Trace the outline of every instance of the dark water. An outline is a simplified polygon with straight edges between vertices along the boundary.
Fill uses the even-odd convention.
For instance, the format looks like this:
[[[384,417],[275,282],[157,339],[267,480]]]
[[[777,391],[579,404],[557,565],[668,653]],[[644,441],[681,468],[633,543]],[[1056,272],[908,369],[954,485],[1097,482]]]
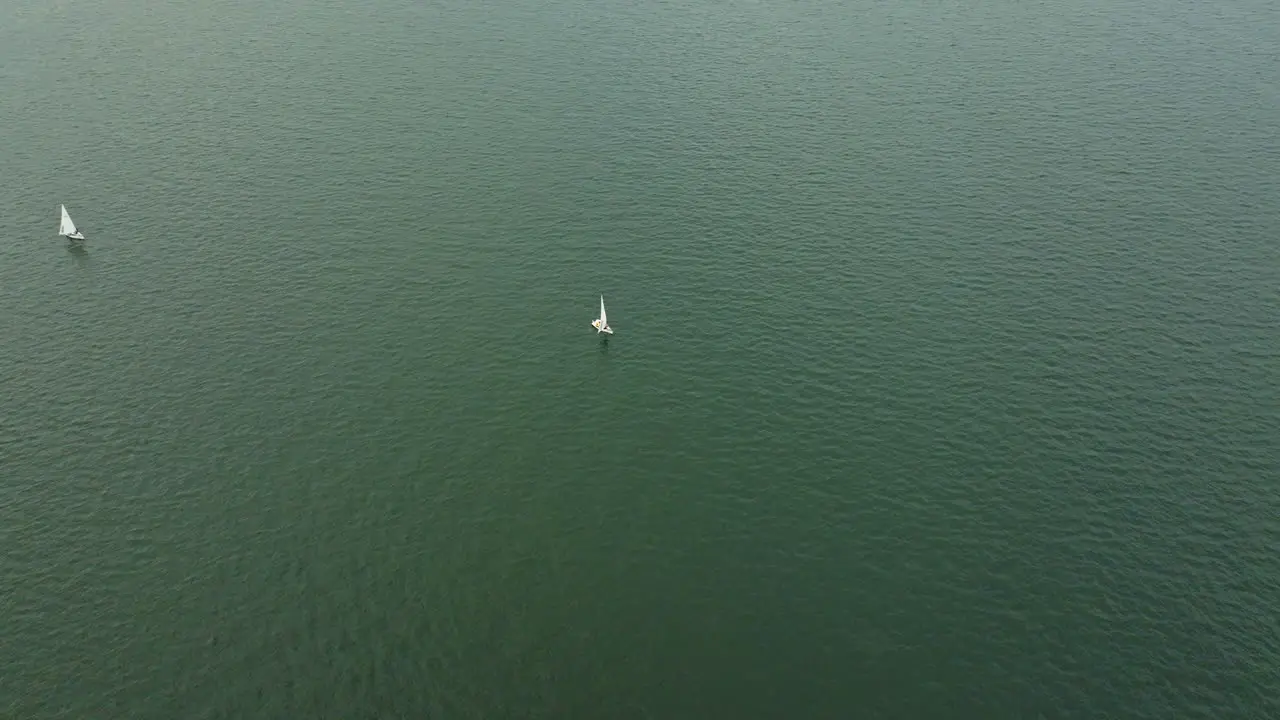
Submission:
[[[1274,2],[923,2],[375,1],[150,3],[128,0],[13,1],[0,6],[0,710],[2,718],[1277,718],[1280,710],[1280,15]],[[90,240],[79,250],[54,235],[63,202]],[[605,343],[588,326],[603,291],[617,335]]]

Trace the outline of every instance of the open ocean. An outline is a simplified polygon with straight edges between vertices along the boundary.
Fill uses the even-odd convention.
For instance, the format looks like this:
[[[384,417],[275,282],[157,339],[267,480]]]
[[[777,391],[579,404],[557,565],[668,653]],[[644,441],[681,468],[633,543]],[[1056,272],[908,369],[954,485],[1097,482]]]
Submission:
[[[208,0],[7,0],[0,4],[0,718],[174,720],[225,718],[883,719],[1280,719],[1280,6],[1272,0],[521,0]],[[80,248],[55,235],[61,202],[89,239]],[[616,335],[604,341],[590,328],[603,292]]]

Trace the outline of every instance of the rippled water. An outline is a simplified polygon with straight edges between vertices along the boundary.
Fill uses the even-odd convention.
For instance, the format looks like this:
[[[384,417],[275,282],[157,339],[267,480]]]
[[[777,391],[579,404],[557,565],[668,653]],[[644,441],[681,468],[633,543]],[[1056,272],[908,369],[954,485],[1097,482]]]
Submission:
[[[1280,11],[1267,2],[749,2],[244,2],[160,5],[129,0],[13,1],[0,9],[0,717],[406,717],[976,717],[1280,717],[1280,340]],[[54,236],[62,202],[90,239],[81,250]],[[588,326],[603,291],[617,335],[602,342]]]

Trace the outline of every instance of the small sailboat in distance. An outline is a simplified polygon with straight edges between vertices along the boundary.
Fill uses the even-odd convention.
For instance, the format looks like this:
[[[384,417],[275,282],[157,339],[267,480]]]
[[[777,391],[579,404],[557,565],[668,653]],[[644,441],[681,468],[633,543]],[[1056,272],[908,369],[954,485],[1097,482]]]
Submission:
[[[66,209],[65,205],[61,205],[61,218],[59,231],[59,235],[75,240],[83,240],[84,236],[79,232]]]
[[[592,321],[591,326],[597,329],[597,334],[602,333],[613,334],[613,330],[609,326],[607,322],[607,316],[603,297],[601,294],[600,303],[600,314],[598,319]]]

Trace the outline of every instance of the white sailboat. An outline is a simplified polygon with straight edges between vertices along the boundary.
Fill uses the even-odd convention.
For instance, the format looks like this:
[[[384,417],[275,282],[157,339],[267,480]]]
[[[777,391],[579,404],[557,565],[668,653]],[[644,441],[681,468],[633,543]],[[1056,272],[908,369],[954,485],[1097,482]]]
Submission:
[[[61,205],[61,220],[60,224],[59,235],[64,236],[70,239],[83,240],[84,236],[79,232],[66,209],[65,205]]]
[[[603,297],[601,294],[600,303],[600,314],[598,319],[592,321],[591,326],[597,329],[597,333],[606,333],[612,335],[613,331],[609,326],[607,322],[607,317]]]

